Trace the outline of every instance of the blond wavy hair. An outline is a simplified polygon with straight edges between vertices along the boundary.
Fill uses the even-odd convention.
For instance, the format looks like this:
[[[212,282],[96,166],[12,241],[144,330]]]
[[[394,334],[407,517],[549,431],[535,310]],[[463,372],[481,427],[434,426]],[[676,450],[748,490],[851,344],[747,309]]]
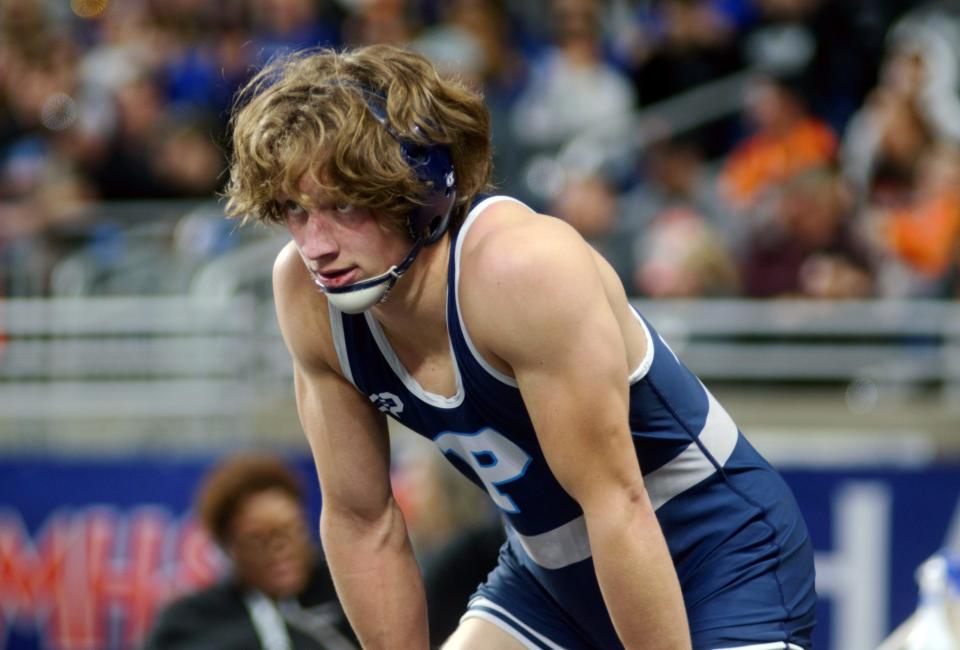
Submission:
[[[239,92],[231,118],[233,148],[230,164],[230,177],[225,191],[227,216],[249,221],[282,222],[282,197],[308,206],[311,201],[298,190],[297,183],[305,174],[320,186],[327,199],[372,209],[390,225],[405,231],[412,204],[420,203],[426,189],[404,158],[396,138],[373,115],[368,105],[371,95],[384,98],[388,123],[397,136],[423,146],[434,144],[449,146],[457,178],[457,199],[453,215],[461,219],[473,197],[488,186],[491,169],[489,113],[481,95],[454,80],[442,78],[432,64],[422,56],[390,45],[374,45],[347,51],[324,49],[291,55],[268,64]]]

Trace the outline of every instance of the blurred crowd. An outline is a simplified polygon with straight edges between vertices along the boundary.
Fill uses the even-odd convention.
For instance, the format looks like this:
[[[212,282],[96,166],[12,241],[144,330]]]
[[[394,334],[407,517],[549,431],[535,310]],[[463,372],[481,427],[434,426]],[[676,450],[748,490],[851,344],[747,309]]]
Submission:
[[[405,44],[484,92],[493,120],[496,187],[572,224],[610,260],[632,295],[656,297],[959,297],[960,276],[960,2],[893,0],[39,0],[4,0],[0,5],[0,294],[49,293],[56,263],[77,246],[99,246],[100,256],[118,255],[100,202],[148,199],[210,199],[224,183],[229,111],[234,93],[259,65],[277,55],[303,48],[385,42]],[[34,282],[13,284],[11,270],[36,266]],[[180,236],[196,245],[195,231]]]

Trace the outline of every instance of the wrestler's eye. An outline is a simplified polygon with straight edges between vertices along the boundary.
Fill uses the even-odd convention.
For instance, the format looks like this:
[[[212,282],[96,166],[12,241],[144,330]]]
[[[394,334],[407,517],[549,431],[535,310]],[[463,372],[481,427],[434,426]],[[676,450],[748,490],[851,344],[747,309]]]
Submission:
[[[351,213],[355,209],[353,204],[346,202],[341,201],[336,203],[335,208],[339,213]]]
[[[301,205],[295,201],[291,200],[286,200],[282,206],[282,216],[286,219],[298,219],[303,217],[306,213],[306,209]]]

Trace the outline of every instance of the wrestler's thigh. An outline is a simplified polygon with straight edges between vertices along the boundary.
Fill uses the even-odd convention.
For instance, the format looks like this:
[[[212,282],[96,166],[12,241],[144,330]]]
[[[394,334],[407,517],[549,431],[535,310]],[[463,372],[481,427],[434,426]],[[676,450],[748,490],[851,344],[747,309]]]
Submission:
[[[444,644],[441,650],[523,650],[524,646],[509,634],[491,622],[478,618],[466,618],[461,622],[456,630]]]

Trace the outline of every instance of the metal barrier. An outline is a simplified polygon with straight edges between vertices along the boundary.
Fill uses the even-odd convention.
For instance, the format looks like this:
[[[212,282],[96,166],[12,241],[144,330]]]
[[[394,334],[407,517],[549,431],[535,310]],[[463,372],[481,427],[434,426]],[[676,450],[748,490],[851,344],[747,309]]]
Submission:
[[[6,338],[0,353],[0,411],[7,417],[71,417],[120,408],[134,415],[154,415],[169,412],[234,412],[245,407],[235,396],[257,394],[258,384],[289,380],[290,363],[274,318],[272,301],[248,294],[230,295],[223,286],[212,295],[14,299],[0,302],[0,325]],[[960,380],[960,304],[940,301],[883,301],[837,302],[720,300],[640,301],[633,302],[694,371],[711,382],[757,381],[768,383],[831,383],[869,380],[877,383],[922,384],[940,388],[955,398]]]
[[[894,384],[937,383],[955,397],[960,379],[960,305],[954,302],[931,300],[812,301],[800,300],[751,301],[747,300],[691,300],[687,301],[636,301],[634,305],[658,327],[690,366],[703,378],[718,380],[750,380],[793,382],[869,381]]]
[[[110,416],[147,417],[169,415],[234,414],[252,404],[247,398],[256,382],[259,368],[255,301],[244,295],[221,301],[186,296],[160,297],[139,296],[9,300],[0,302],[0,323],[5,339],[0,352],[0,411],[4,418],[37,418],[48,419]]]

